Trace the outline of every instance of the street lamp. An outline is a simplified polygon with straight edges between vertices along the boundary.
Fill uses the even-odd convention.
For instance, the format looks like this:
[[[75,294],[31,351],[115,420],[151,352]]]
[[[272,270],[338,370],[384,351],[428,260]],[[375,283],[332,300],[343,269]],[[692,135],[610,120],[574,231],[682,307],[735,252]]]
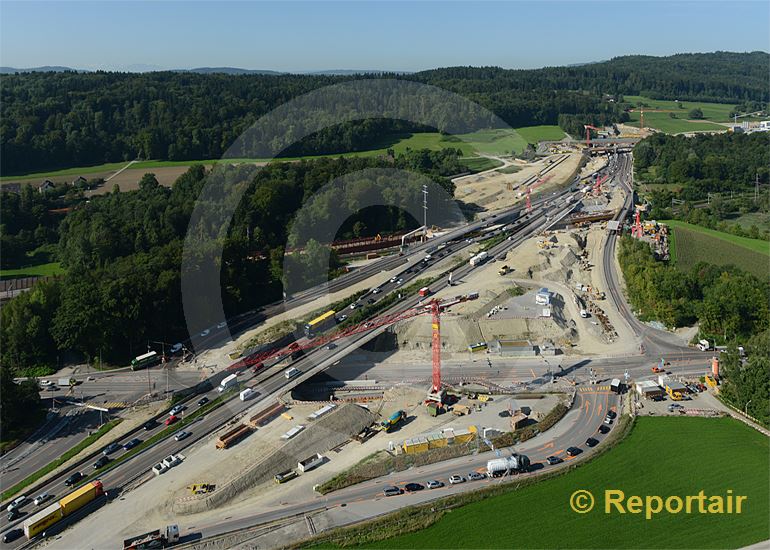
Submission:
[[[747,416],[747,410],[748,406],[752,401],[752,399],[749,399],[744,408],[744,415]]]

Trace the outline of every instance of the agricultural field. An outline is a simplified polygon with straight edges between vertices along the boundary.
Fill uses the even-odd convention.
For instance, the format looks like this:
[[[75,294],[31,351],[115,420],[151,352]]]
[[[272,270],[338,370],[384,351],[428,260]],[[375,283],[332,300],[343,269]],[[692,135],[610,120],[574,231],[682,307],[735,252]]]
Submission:
[[[692,121],[686,120],[687,114],[686,110],[676,114],[679,118],[671,118],[668,113],[654,112],[645,111],[644,116],[645,127],[649,128],[653,128],[666,133],[674,134],[688,132],[716,132],[727,131],[727,127],[707,121]],[[639,127],[640,123],[640,112],[630,112],[630,121],[626,123],[630,126]]]
[[[724,265],[733,264],[763,279],[767,278],[770,259],[770,242],[758,239],[753,239],[742,237],[689,224],[675,220],[663,220],[662,223],[668,224],[672,229],[671,257],[677,267],[688,272],[698,262],[703,261],[718,265]]]
[[[492,496],[450,511],[424,529],[377,542],[366,542],[366,548],[713,548],[739,548],[766,540],[770,531],[770,478],[767,467],[768,439],[744,424],[730,418],[640,417],[629,436],[610,451],[571,472],[496,496]],[[605,514],[602,504],[605,489],[621,490],[627,495],[659,495],[663,497],[695,495],[702,491],[707,495],[725,495],[728,490],[747,497],[742,514],[658,514],[648,521],[643,514]],[[571,493],[581,489],[590,491],[598,502],[591,512],[579,515],[569,508]],[[704,465],[704,456],[712,463],[721,465],[717,474]]]
[[[745,229],[749,229],[752,225],[756,225],[761,230],[770,230],[770,213],[755,212],[741,215],[735,218],[728,220],[739,225]]]
[[[536,126],[517,128],[516,130],[521,137],[528,143],[536,144],[540,141],[557,141],[569,136],[557,125],[542,125]]]
[[[660,100],[652,99],[642,96],[624,96],[625,101],[635,105],[641,101],[653,109],[664,111],[672,111],[678,114],[678,118],[683,119],[687,119],[687,114],[691,109],[700,108],[704,114],[704,118],[713,122],[730,122],[734,121],[729,117],[730,112],[735,108],[735,105],[729,104],[701,102],[694,102],[688,101],[676,102],[672,100]],[[645,108],[645,121],[647,118],[648,112]]]
[[[640,101],[648,105],[644,112],[645,126],[669,133],[695,132],[702,131],[726,131],[726,127],[716,122],[730,122],[729,113],[734,109],[735,105],[714,103],[682,101],[678,103],[672,100],[656,100],[641,96],[623,96],[626,101],[635,105]],[[688,120],[689,111],[695,108],[700,108],[704,116],[704,121]],[[636,111],[629,113],[631,121],[627,123],[631,126],[638,127],[640,122],[640,113]],[[671,118],[670,113],[674,113],[677,118]]]

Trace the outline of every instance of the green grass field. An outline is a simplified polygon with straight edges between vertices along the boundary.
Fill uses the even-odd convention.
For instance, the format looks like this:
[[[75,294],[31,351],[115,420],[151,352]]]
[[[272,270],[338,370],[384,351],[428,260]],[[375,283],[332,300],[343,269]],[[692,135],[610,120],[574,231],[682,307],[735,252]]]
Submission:
[[[770,213],[755,212],[741,215],[733,219],[728,220],[739,225],[748,230],[752,225],[756,225],[761,230],[763,229],[770,230]]]
[[[20,278],[24,277],[45,276],[50,276],[63,274],[64,270],[58,261],[36,265],[15,269],[6,269],[0,270],[0,279]]]
[[[387,138],[370,150],[351,153],[319,156],[287,157],[279,159],[284,161],[343,156],[373,156],[384,155],[390,147],[397,153],[402,153],[408,148],[438,150],[445,148],[459,148],[465,157],[470,157],[477,154],[504,155],[522,152],[528,143],[535,143],[540,140],[557,140],[566,136],[558,126],[535,126],[515,129],[501,129],[485,130],[454,136],[444,136],[436,132],[409,134]],[[117,171],[128,163],[109,163],[100,165],[89,166],[11,176],[0,176],[0,182],[17,182],[69,176],[104,174]],[[205,159],[192,161],[163,161],[157,160],[141,161],[131,165],[130,170],[145,170],[154,168],[184,166],[199,164],[209,165],[217,163],[221,159]],[[258,158],[227,159],[229,163],[265,162],[270,159]]]
[[[668,113],[652,112],[644,112],[645,127],[657,129],[663,132],[672,134],[688,132],[726,131],[728,127],[710,122],[693,122],[686,120],[687,114],[686,109],[682,114],[678,114],[679,118],[671,119]],[[639,127],[640,121],[640,113],[636,112],[629,113],[631,119],[627,124],[634,127]]]
[[[767,460],[770,449],[767,438],[734,419],[640,417],[628,438],[609,452],[569,473],[452,510],[424,530],[365,545],[369,548],[738,548],[768,539],[770,535],[770,496]],[[725,495],[728,490],[747,497],[741,514],[657,514],[647,521],[643,514],[604,514],[603,492],[609,489],[622,490],[626,496],[679,496],[696,495],[702,490],[707,495]],[[570,495],[581,489],[590,491],[596,497],[596,507],[587,514],[574,513],[569,506]]]
[[[677,267],[688,272],[698,261],[703,261],[718,265],[724,265],[733,264],[761,278],[767,278],[770,259],[770,242],[758,239],[753,239],[742,237],[689,224],[676,220],[661,220],[673,229],[673,246],[671,250],[671,255]]]
[[[673,111],[678,114],[679,118],[687,118],[687,113],[694,108],[701,108],[705,119],[715,122],[732,122],[729,114],[736,106],[731,104],[681,101],[682,109],[674,100],[656,100],[641,96],[624,96],[625,101],[637,105],[640,100],[653,109],[668,110]],[[647,119],[647,113],[645,113],[645,119]]]

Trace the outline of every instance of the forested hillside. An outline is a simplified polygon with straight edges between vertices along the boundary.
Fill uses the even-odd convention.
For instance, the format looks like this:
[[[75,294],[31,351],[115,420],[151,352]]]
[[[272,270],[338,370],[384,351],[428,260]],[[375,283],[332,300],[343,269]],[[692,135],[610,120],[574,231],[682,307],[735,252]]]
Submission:
[[[327,85],[375,76],[271,75],[241,75],[162,72],[140,74],[99,72],[95,73],[32,73],[3,76],[0,104],[0,151],[5,175],[62,167],[122,161],[135,158],[181,160],[220,158],[234,140],[260,116],[295,97]],[[711,54],[686,54],[668,57],[630,56],[588,65],[527,70],[461,67],[434,70],[408,75],[376,75],[422,82],[456,92],[491,110],[511,127],[559,123],[566,132],[581,135],[584,123],[606,124],[628,120],[619,101],[609,101],[605,94],[641,94],[655,98],[706,100],[737,103],[768,100],[767,53],[742,54],[719,52]],[[342,125],[311,136],[282,153],[288,155],[349,152],[373,147],[387,134],[426,129],[398,120],[368,120]],[[250,155],[269,156],[281,150],[272,143],[251,146]]]
[[[77,206],[60,224],[57,258],[67,269],[66,275],[53,282],[42,283],[4,305],[0,325],[0,364],[17,372],[48,372],[56,363],[56,355],[71,350],[90,358],[101,355],[105,361],[124,362],[137,350],[145,349],[147,340],[173,341],[187,337],[180,287],[182,249],[191,214],[208,174],[202,166],[193,166],[169,188],[161,187],[151,174],[145,176],[138,191],[122,192],[118,189]],[[342,224],[337,234],[338,238],[415,228],[418,221],[403,212],[406,204],[422,205],[421,185],[427,181],[431,201],[452,196],[452,183],[440,174],[457,173],[459,151],[448,149],[437,152],[412,151],[394,158],[346,158],[272,164],[260,170],[246,165],[224,167],[223,174],[248,185],[228,231],[220,240],[222,297],[226,314],[233,315],[280,298],[289,276],[293,292],[327,278],[326,266],[316,269],[324,251],[309,233],[300,238],[290,236],[297,210],[306,205],[303,217],[318,225],[329,219]],[[378,186],[365,169],[410,168],[416,179],[400,178],[398,189],[386,182]],[[37,203],[21,201],[4,223],[19,227]],[[284,271],[284,252],[287,241],[304,248],[304,253],[292,254],[288,270]],[[326,185],[345,174],[360,174],[335,192]],[[363,208],[374,193],[375,204],[393,204]],[[341,211],[356,212],[345,219],[336,219]],[[438,202],[430,206],[438,213],[446,208]],[[310,196],[323,199],[308,204]],[[330,269],[337,265],[332,253]]]

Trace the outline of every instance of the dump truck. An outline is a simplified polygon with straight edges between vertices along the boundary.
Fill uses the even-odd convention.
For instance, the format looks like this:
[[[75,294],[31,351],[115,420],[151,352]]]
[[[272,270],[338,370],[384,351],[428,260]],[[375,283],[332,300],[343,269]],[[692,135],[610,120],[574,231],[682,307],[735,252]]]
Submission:
[[[275,483],[281,484],[295,478],[299,475],[295,470],[290,470],[274,475],[274,479]]]
[[[513,474],[528,471],[531,462],[527,456],[518,454],[513,454],[512,456],[508,457],[494,459],[487,462],[487,475],[490,477],[497,477],[509,474]]]
[[[163,529],[159,529],[130,538],[123,541],[123,550],[140,550],[158,548],[165,548],[174,544],[179,541],[179,528],[177,524],[167,526]]]
[[[63,518],[67,517],[104,494],[103,485],[99,480],[87,483],[83,486],[67,495],[57,502],[50,505],[43,510],[25,520],[23,524],[23,530],[28,539],[32,539]]]
[[[382,429],[386,432],[390,431],[402,421],[406,419],[406,411],[400,410],[393,413],[387,420],[383,421],[380,425]]]
[[[216,449],[225,449],[234,445],[252,433],[253,429],[250,425],[240,425],[225,433],[216,440]]]
[[[505,275],[511,271],[508,265],[504,265],[498,270],[498,274],[501,276],[503,276]]]
[[[460,416],[467,415],[471,413],[471,410],[469,406],[457,404],[452,407],[452,413],[458,416]]]

